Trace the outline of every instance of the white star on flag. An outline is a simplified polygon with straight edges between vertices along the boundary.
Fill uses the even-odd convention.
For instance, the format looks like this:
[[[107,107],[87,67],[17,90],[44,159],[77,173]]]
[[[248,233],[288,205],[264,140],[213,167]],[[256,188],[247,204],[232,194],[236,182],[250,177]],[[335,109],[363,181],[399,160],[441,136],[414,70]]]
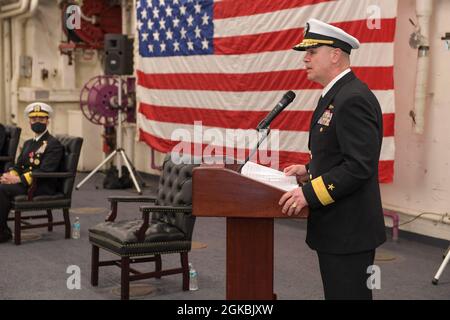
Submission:
[[[173,11],[172,7],[168,7],[164,10],[166,11],[166,16],[168,17],[172,16],[172,11]]]
[[[193,19],[192,15],[191,15],[187,18],[188,26],[193,26],[194,17]]]
[[[197,25],[194,31],[195,33],[195,37],[197,38],[201,38],[201,30]]]
[[[203,22],[202,21],[202,25],[207,25],[209,22],[209,16],[205,13],[207,12],[205,12],[202,18]]]
[[[201,5],[197,2],[195,6],[194,4],[195,12],[196,13],[201,13]]]
[[[202,43],[202,49],[208,49],[208,40],[204,39],[201,43]]]
[[[188,48],[188,50],[194,50],[193,42],[190,40],[187,42]]]

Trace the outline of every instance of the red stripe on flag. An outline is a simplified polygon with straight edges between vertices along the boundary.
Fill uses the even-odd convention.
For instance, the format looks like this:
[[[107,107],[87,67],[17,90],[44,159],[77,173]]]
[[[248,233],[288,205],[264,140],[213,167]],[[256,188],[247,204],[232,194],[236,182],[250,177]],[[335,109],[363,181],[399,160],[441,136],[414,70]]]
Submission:
[[[207,109],[184,107],[167,107],[157,106],[141,103],[138,111],[145,116],[149,120],[164,122],[188,124],[192,124],[196,121],[201,121],[204,126],[214,127],[248,129],[254,129],[257,125],[269,112],[267,111],[237,111],[229,110]],[[310,122],[312,115],[312,111],[294,111],[284,110],[271,124],[271,129],[277,129],[308,132]]]
[[[204,152],[206,147],[212,148],[207,144],[203,144],[188,142],[175,141],[158,137],[151,134],[140,129],[139,132],[140,141],[144,141],[153,148],[158,151],[164,153],[170,152],[176,145],[182,146],[184,152],[197,156],[206,156],[204,157],[213,156],[210,154],[205,154]],[[308,162],[310,158],[309,153],[294,152],[286,151],[280,151],[279,156],[280,162],[278,167],[283,168],[294,163],[300,163],[304,164]],[[212,155],[227,155],[230,157],[237,159],[239,154],[247,157],[249,153],[249,149],[241,150],[243,149],[233,148],[218,147],[214,150],[219,152]],[[274,155],[269,152],[268,157]]]
[[[138,84],[146,88],[153,89],[195,90],[232,91],[238,92],[251,91],[295,90],[314,89],[321,89],[321,86],[308,80],[304,69],[298,70],[290,70],[267,72],[239,74],[201,73],[159,74],[154,73],[150,74],[146,74],[137,69]],[[361,81],[365,82],[372,90],[391,90],[394,88],[393,79],[393,67],[353,67],[352,69]]]
[[[395,132],[395,113],[385,113],[387,114],[383,114],[383,127],[384,133],[382,134],[386,137],[393,137]]]
[[[393,42],[395,37],[396,23],[396,18],[386,18],[379,20],[380,24],[379,26],[372,26],[371,23],[372,21],[369,19],[353,21],[348,21],[336,23],[331,24],[342,29],[348,33],[355,36],[362,43],[385,42]]]
[[[279,51],[288,50],[301,41],[303,37],[303,28],[296,28],[279,31],[248,35],[214,38],[214,53],[220,55],[227,55],[244,54]],[[393,42],[395,34],[395,19],[380,19],[380,29],[369,29],[366,20],[361,20],[339,23],[333,24],[340,27],[352,34],[356,36],[361,43],[382,43]]]
[[[387,160],[383,161],[379,161],[379,182],[382,183],[391,183],[393,182],[394,170],[394,160]]]
[[[246,54],[268,52],[288,50],[298,43],[300,38],[303,33],[303,28],[296,28],[294,29],[290,29],[279,31],[248,35],[225,37],[220,37],[214,38],[214,53],[218,55],[229,55]]]
[[[179,107],[166,107],[156,106],[140,102],[139,113],[143,114],[147,120],[162,122],[189,124],[194,124],[195,121],[201,121],[203,125],[210,127],[242,129],[254,129],[257,125],[269,112],[267,111],[241,111]],[[313,111],[295,111],[285,110],[269,125],[273,129],[308,132]],[[394,137],[394,131],[395,113],[384,113],[383,120],[384,137]]]
[[[188,124],[194,124],[195,121],[201,121],[203,125],[212,127],[250,129],[254,129],[257,125],[270,111],[242,111],[194,108],[188,107],[171,107],[157,106],[144,103],[140,103],[139,113],[144,115],[146,119],[161,122]],[[271,129],[276,129],[294,131],[308,132],[313,111],[298,111],[284,110],[271,124]],[[394,136],[394,129],[395,113],[383,114],[383,121],[384,137]]]
[[[180,144],[180,141],[174,141],[157,137],[140,129],[140,140],[145,142],[157,151],[164,153],[170,152],[175,146]],[[308,153],[281,151],[279,153],[280,162],[279,165],[280,170],[292,164],[305,164],[309,162],[310,158]],[[379,161],[379,181],[382,183],[391,183],[393,180],[393,174],[394,160]],[[201,145],[187,142],[181,142],[183,145],[183,151],[189,151],[191,155],[200,156],[199,152],[203,153],[205,149],[208,145],[204,144]],[[222,150],[221,155],[229,155],[236,159],[238,154],[238,149],[228,150],[224,148],[218,148]],[[247,148],[245,151],[245,156],[247,156],[249,151]]]
[[[275,1],[259,0],[234,0],[232,1],[222,1],[214,3],[214,19],[220,19],[243,16],[266,13],[275,11],[307,6],[308,5],[312,5],[323,2],[328,2],[333,0],[279,0]]]

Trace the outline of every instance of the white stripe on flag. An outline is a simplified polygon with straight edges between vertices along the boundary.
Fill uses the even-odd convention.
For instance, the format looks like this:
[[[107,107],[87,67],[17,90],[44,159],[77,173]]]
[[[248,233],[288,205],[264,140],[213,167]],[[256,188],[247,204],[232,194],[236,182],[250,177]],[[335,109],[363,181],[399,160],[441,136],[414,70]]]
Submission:
[[[381,18],[395,18],[397,9],[396,6],[392,5],[392,0],[341,0],[339,1],[331,1],[305,6],[301,8],[294,8],[273,12],[240,17],[227,18],[214,20],[214,31],[215,37],[224,37],[245,35],[300,28],[304,27],[306,21],[312,17],[319,17],[323,22],[332,23],[346,21],[368,20],[375,13],[371,11],[382,7]]]
[[[138,87],[138,96],[141,102],[157,106],[174,107],[186,107],[196,109],[238,110],[247,111],[270,111],[283,96],[285,91],[244,92],[197,91],[194,95],[192,91],[186,90],[157,90]],[[295,100],[290,104],[286,110],[299,111],[313,111],[317,104],[321,90],[297,90]],[[383,113],[394,113],[394,90],[373,90],[381,106]]]
[[[157,57],[150,59],[139,57],[138,69],[149,74],[153,73],[164,74],[189,73],[246,73],[263,72],[304,69],[304,65],[303,60],[304,54],[294,50],[286,50],[282,51],[235,55],[223,55],[195,56]],[[353,50],[351,54],[351,65],[356,67],[373,66],[393,66],[393,43],[365,43],[357,50]],[[142,60],[146,60],[144,64]]]

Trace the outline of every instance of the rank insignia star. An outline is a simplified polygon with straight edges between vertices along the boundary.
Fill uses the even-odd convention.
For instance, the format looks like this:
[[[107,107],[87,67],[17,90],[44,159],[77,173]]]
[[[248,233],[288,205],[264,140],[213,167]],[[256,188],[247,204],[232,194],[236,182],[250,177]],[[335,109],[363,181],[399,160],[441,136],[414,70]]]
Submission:
[[[332,191],[336,188],[335,187],[333,184],[329,184],[328,187],[329,190]]]

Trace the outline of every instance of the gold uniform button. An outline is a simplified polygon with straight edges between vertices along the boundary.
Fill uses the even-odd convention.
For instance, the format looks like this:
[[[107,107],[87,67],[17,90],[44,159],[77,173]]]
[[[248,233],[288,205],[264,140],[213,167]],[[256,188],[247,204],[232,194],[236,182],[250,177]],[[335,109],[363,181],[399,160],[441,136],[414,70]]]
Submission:
[[[323,128],[324,127],[320,128],[320,132],[323,132]]]
[[[311,178],[309,179],[313,179],[313,177],[311,173],[309,177]]]

